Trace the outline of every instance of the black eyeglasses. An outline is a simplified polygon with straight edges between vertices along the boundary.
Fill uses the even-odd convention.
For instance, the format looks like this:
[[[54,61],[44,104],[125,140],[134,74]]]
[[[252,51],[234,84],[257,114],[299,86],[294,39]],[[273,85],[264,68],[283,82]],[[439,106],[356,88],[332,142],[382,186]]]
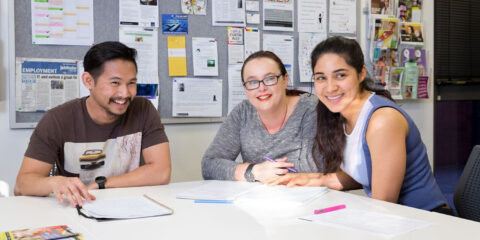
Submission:
[[[244,87],[248,90],[253,90],[259,88],[260,84],[261,83],[262,83],[266,86],[270,86],[275,85],[278,83],[278,79],[283,75],[281,74],[274,76],[269,76],[265,78],[262,80],[254,80],[248,81],[243,83]]]

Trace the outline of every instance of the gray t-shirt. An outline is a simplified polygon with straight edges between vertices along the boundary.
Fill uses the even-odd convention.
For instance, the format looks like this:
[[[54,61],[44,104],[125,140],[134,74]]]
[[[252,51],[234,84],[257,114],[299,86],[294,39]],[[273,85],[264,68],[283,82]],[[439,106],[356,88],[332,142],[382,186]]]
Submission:
[[[266,161],[262,158],[265,156],[275,159],[287,157],[289,162],[293,163],[295,169],[299,172],[317,172],[319,171],[312,157],[312,146],[316,131],[317,118],[316,107],[318,100],[315,96],[309,96],[309,94],[302,94],[293,112],[281,130],[273,134],[268,133],[261,123],[256,110],[246,99],[237,105],[228,116],[226,120],[221,126],[214,140],[205,153],[202,160],[202,172],[204,179],[230,180],[234,180],[234,174],[237,164],[235,160],[240,152],[244,162],[259,163]]]

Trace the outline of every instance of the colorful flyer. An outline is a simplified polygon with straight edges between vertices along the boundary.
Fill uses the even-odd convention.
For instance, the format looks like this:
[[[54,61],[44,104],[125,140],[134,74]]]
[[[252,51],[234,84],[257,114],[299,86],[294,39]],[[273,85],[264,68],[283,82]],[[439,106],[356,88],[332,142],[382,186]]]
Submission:
[[[418,82],[417,97],[420,99],[426,99],[429,97],[428,92],[428,81],[429,77],[427,76],[419,76]]]
[[[404,93],[403,95],[405,99],[417,99],[418,79],[418,68],[415,62],[407,62],[405,65],[405,70],[403,79],[404,83],[403,85]]]
[[[375,47],[380,48],[397,48],[398,38],[398,30],[399,28],[398,19],[394,19],[384,18],[385,19],[376,19],[374,31],[374,40],[376,43]],[[379,20],[380,20],[380,24],[379,25]]]
[[[401,88],[402,84],[402,80],[404,68],[400,67],[395,68],[395,67],[390,69],[391,74],[388,80],[388,83],[387,88],[391,94],[393,99],[402,99],[402,93]]]
[[[0,232],[0,240],[19,240],[21,239],[28,240],[26,239],[44,240],[62,239],[66,238],[71,239],[82,239],[79,234],[72,231],[68,226],[64,225],[60,225],[58,226],[53,226],[36,228],[15,230],[11,231],[4,232]]]
[[[208,0],[182,0],[181,3],[182,13],[186,14],[199,15],[206,15],[207,1]]]
[[[180,33],[187,34],[188,32],[188,15],[186,14],[162,14],[162,33],[165,34],[176,33]]]
[[[423,44],[424,40],[423,41],[422,26],[420,23],[410,23],[402,22],[401,27],[401,39],[402,43],[417,44]]]
[[[407,48],[403,48],[401,51],[401,66],[405,66],[406,61],[407,62],[416,62],[419,69],[419,76],[423,76],[427,75],[427,70],[426,72],[427,67],[426,62],[426,53],[424,49]]]

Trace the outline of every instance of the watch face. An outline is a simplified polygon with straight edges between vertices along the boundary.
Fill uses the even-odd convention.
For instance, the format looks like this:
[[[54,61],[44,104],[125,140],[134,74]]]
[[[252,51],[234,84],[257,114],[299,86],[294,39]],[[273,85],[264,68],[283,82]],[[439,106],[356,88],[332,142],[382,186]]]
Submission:
[[[98,176],[100,177],[96,177],[95,180],[97,182],[105,182],[106,181],[106,177],[102,176]]]
[[[99,176],[95,178],[95,181],[98,185],[99,189],[104,189],[105,187],[106,177],[104,176]]]

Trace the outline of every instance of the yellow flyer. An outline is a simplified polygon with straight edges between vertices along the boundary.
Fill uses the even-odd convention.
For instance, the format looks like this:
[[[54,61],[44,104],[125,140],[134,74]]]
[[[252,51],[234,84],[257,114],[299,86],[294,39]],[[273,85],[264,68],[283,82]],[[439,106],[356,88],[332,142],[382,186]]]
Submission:
[[[167,45],[168,43],[168,54],[169,72],[169,76],[187,76],[186,52],[185,36],[168,36]]]

